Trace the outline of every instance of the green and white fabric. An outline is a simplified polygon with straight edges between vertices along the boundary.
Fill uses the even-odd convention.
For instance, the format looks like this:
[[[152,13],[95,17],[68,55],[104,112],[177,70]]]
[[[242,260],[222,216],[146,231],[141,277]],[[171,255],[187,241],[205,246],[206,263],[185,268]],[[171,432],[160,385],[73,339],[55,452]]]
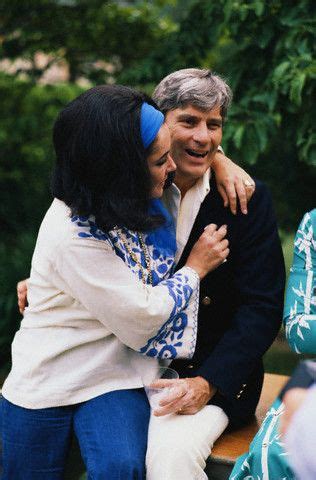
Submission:
[[[294,255],[287,288],[286,301],[284,311],[284,324],[288,341],[292,349],[298,353],[316,353],[316,283],[315,279],[316,269],[316,208],[305,214],[296,234],[294,245]],[[229,480],[291,480],[295,478],[288,461],[288,456],[284,449],[283,440],[279,433],[279,424],[283,411],[283,403],[277,398],[268,412],[260,429],[250,446],[249,452],[238,458]]]

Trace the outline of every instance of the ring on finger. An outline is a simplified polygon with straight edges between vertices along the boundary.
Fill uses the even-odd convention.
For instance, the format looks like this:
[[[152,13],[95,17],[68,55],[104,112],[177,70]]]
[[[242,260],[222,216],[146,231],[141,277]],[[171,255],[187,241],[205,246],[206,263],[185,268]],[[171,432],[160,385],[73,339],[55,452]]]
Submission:
[[[255,185],[255,183],[248,180],[244,180],[244,182],[243,182],[246,188],[247,187],[254,187]]]

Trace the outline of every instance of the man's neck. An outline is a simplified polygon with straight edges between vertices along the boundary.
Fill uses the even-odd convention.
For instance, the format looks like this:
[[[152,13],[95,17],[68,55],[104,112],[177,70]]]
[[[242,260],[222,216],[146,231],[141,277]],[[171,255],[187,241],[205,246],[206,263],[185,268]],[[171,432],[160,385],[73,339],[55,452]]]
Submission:
[[[189,177],[183,177],[176,174],[175,177],[174,182],[176,186],[177,186],[181,193],[181,199],[183,199],[188,190],[189,190],[196,184],[197,180],[198,179],[193,179]]]

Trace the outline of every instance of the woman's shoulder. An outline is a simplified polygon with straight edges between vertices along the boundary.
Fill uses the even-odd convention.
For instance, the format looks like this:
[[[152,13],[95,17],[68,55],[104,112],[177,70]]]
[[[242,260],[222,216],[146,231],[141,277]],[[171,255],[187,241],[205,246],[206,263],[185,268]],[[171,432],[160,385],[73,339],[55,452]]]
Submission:
[[[47,212],[43,220],[39,233],[38,241],[45,244],[47,249],[53,249],[56,251],[64,248],[68,248],[70,244],[78,244],[83,246],[95,242],[96,245],[102,244],[102,248],[112,248],[108,235],[99,229],[96,224],[93,216],[84,216],[72,215],[71,210],[64,202],[55,198]]]
[[[45,215],[39,230],[39,240],[47,242],[47,245],[55,245],[63,241],[71,231],[70,224],[71,215],[69,207],[63,202],[55,198],[51,204]]]

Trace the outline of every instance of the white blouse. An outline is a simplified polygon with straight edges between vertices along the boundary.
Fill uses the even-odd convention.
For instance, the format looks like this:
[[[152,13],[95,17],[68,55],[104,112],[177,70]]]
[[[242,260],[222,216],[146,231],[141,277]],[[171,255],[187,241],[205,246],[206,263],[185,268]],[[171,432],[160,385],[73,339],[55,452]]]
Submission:
[[[13,403],[26,408],[41,408],[73,404],[90,399],[109,391],[142,387],[141,373],[157,367],[157,359],[184,357],[190,358],[194,352],[196,338],[199,285],[199,279],[196,273],[188,267],[184,267],[167,280],[171,261],[159,253],[154,245],[147,245],[151,260],[151,269],[160,282],[155,286],[141,283],[138,265],[131,259],[125,246],[127,242],[143,264],[142,251],[136,243],[136,235],[129,231],[107,234],[98,230],[92,218],[70,217],[70,211],[64,203],[55,198],[41,225],[33,258],[28,290],[29,305],[12,345],[12,369],[4,384],[2,392],[4,397]],[[120,241],[125,234],[124,242]]]

